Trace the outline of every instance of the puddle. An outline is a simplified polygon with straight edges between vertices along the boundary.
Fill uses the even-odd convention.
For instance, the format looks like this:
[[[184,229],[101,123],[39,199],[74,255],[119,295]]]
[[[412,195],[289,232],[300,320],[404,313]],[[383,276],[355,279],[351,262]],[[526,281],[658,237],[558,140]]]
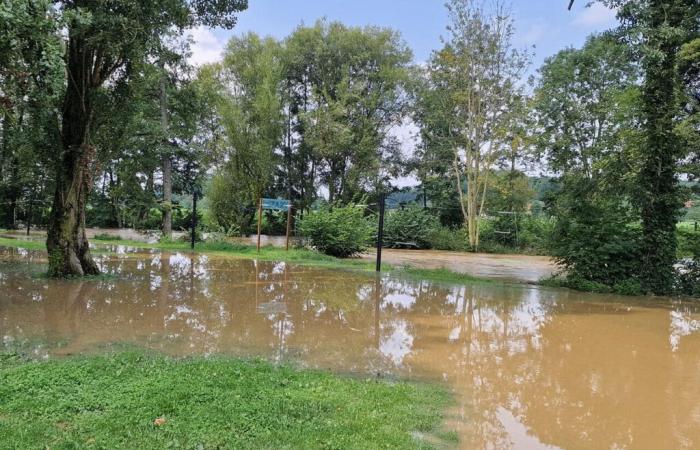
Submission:
[[[38,264],[45,264],[45,253],[0,248],[0,347],[22,349],[40,358],[94,351],[111,344],[135,344],[177,355],[203,355],[224,354],[262,357],[345,373],[367,374],[444,382],[454,390],[457,402],[448,424],[458,432],[463,447],[494,449],[522,448],[679,449],[700,447],[700,305],[586,294],[527,286],[464,286],[373,276],[277,263],[209,257],[184,253],[134,252],[126,248],[118,254],[97,254],[98,265],[112,276],[92,281],[57,281],[31,275]]]

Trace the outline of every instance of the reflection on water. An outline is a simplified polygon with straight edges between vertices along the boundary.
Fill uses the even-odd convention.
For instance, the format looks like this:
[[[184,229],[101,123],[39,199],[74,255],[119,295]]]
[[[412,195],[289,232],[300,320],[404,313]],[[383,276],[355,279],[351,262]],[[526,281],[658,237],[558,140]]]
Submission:
[[[565,291],[509,286],[463,286],[375,277],[274,263],[215,258],[179,253],[138,253],[124,247],[117,255],[99,255],[99,266],[116,278],[97,281],[54,281],[26,274],[30,262],[46,262],[42,253],[0,249],[0,314],[0,334],[4,347],[23,346],[41,356],[89,351],[110,343],[134,343],[178,355],[219,353],[262,356],[275,360],[292,360],[317,368],[445,381],[454,389],[458,401],[450,421],[467,448],[612,448],[700,448],[700,308],[694,304],[650,305],[630,298],[598,297]]]

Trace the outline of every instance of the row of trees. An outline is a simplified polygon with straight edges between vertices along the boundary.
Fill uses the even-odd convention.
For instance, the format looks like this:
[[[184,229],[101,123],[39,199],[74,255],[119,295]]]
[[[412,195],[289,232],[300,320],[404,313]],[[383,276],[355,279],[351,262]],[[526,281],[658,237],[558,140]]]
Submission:
[[[630,279],[642,281],[647,291],[661,293],[669,291],[675,252],[675,228],[681,201],[688,197],[679,186],[679,177],[698,177],[699,8],[694,0],[674,0],[670,2],[605,1],[620,12],[621,27],[603,35],[591,37],[582,49],[566,49],[545,61],[533,88],[522,81],[532,59],[528,51],[513,48],[514,21],[499,1],[490,6],[475,0],[449,0],[450,25],[443,45],[425,65],[413,65],[411,52],[395,30],[373,27],[358,28],[325,21],[298,28],[283,41],[249,34],[231,39],[221,62],[194,70],[187,62],[190,42],[180,36],[193,26],[232,27],[246,2],[65,2],[12,0],[0,5],[0,94],[2,150],[0,154],[0,219],[6,227],[32,220],[47,223],[51,274],[60,275],[95,273],[84,232],[85,222],[113,226],[159,227],[169,237],[174,219],[182,218],[174,200],[205,188],[212,223],[229,232],[246,231],[252,222],[257,200],[262,196],[290,198],[298,210],[307,211],[321,198],[344,204],[372,198],[398,175],[413,174],[420,180],[424,201],[436,210],[443,225],[464,226],[471,249],[480,248],[480,217],[493,211],[524,214],[531,207],[532,188],[523,170],[535,164],[555,179],[546,207],[558,219],[551,248],[570,274],[612,285]],[[403,154],[394,130],[411,121],[419,127],[420,145],[412,157]]]
[[[312,27],[300,27],[284,41],[260,37],[252,33],[230,40],[222,63],[206,68],[201,74],[217,97],[217,105],[227,141],[224,164],[218,167],[211,189],[212,211],[222,225],[245,229],[252,219],[251,206],[263,195],[287,197],[301,210],[308,209],[319,196],[319,185],[324,187],[329,202],[349,202],[386,185],[397,158],[398,144],[389,132],[407,115],[406,86],[412,54],[394,31],[375,27],[353,28],[320,20]],[[231,192],[248,193],[232,197]]]

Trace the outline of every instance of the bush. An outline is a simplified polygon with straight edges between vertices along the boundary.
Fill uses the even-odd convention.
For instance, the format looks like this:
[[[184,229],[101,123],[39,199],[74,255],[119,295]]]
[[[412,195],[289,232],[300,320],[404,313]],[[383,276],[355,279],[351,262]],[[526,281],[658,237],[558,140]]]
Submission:
[[[598,282],[609,286],[613,286],[627,279],[634,278],[639,272],[641,230],[619,222],[597,221],[593,223],[585,223],[560,219],[555,230],[552,246],[552,254],[569,275],[574,277]]]
[[[691,259],[687,259],[679,262],[676,266],[675,289],[677,294],[695,297],[700,297],[700,261]]]
[[[254,218],[257,206],[251,201],[248,187],[239,180],[223,171],[214,175],[208,187],[205,203],[209,220],[217,229],[225,230],[225,232],[231,234],[235,233],[246,234],[255,230]]]
[[[692,224],[679,224],[677,231],[677,239],[678,245],[677,250],[678,256],[682,258],[687,257],[691,257],[700,258],[700,231],[696,232]]]
[[[364,207],[352,204],[344,207],[326,207],[297,219],[297,233],[310,241],[311,245],[321,252],[335,257],[347,257],[355,255],[365,250],[371,242],[376,232],[376,222],[364,216]]]
[[[492,218],[483,218],[480,222],[480,238],[479,251],[490,253],[524,252],[538,254],[549,254],[549,242],[555,223],[554,219],[544,216],[535,216],[527,214],[517,215],[503,215]],[[509,234],[499,233],[499,231],[511,232]]]
[[[392,211],[388,214],[386,218],[384,230],[384,243],[387,248],[419,248],[423,249],[431,247],[430,237],[433,232],[439,228],[439,221],[437,217],[432,215],[425,210],[416,206],[412,206],[408,208]]]
[[[453,229],[446,227],[439,227],[431,232],[428,238],[430,248],[438,250],[457,251],[466,251],[468,248],[468,244],[467,237],[463,229]]]

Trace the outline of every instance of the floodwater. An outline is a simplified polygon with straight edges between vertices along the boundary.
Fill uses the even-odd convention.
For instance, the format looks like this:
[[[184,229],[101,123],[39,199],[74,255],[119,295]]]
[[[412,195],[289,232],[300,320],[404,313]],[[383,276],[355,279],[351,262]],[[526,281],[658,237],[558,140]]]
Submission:
[[[114,277],[90,281],[54,281],[37,276],[46,254],[0,247],[0,347],[20,349],[41,357],[99,351],[113,344],[135,344],[177,355],[223,354],[264,357],[337,372],[442,382],[455,391],[456,405],[449,413],[448,427],[459,432],[462,448],[491,449],[683,449],[700,448],[700,308],[698,304],[591,295],[531,286],[485,285],[465,286],[383,277],[265,262],[210,257],[183,253],[140,252],[119,246],[116,254],[98,254],[99,266]]]
[[[491,254],[479,253],[426,250],[382,249],[382,261],[397,266],[406,265],[428,269],[434,269],[445,268],[451,271],[483,278],[502,279],[500,280],[532,283],[551,276],[557,271],[557,267],[550,257],[518,254]],[[363,259],[373,260],[377,257],[374,252],[362,255]]]

